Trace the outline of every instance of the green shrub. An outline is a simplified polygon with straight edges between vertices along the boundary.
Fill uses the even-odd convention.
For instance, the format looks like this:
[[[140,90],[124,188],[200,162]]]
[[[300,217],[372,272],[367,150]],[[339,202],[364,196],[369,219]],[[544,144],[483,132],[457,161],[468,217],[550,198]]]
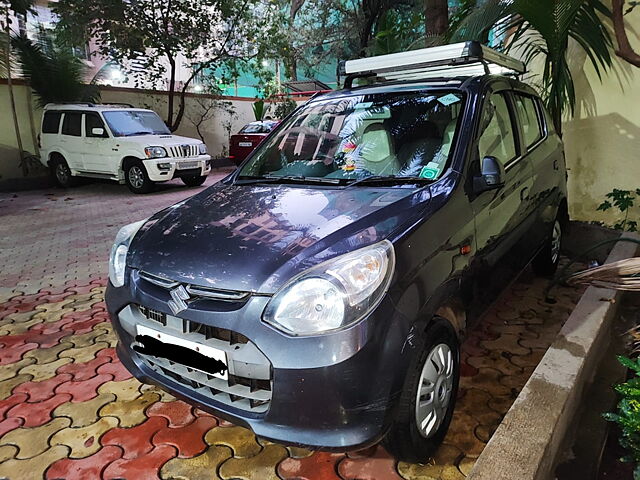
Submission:
[[[618,404],[616,413],[608,413],[604,414],[604,419],[617,423],[622,431],[622,435],[619,441],[620,445],[628,451],[627,455],[620,460],[624,462],[631,462],[635,463],[634,474],[634,480],[640,480],[640,359],[632,359],[625,357],[619,356],[618,359],[622,365],[626,366],[634,372],[634,377],[622,384],[614,386],[615,389],[622,397]]]

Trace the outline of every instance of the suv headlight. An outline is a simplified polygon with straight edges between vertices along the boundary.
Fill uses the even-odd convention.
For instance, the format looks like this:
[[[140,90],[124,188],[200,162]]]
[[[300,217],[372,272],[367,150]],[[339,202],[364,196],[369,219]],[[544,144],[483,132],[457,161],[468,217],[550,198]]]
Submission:
[[[127,225],[121,228],[117,235],[111,250],[109,264],[109,278],[114,287],[120,287],[124,286],[125,278],[126,260],[130,244],[135,235],[142,226],[147,221],[146,219],[141,221]]]
[[[302,336],[324,333],[348,327],[359,321],[374,309],[382,299],[387,290],[394,271],[395,259],[393,245],[386,240],[381,242],[332,259],[308,270],[295,277],[278,291],[269,302],[263,314],[263,320],[273,326],[291,335]]]
[[[157,146],[153,146],[155,147],[149,147],[145,148],[145,153],[148,159],[161,158],[167,157],[169,155],[168,154],[165,148]]]
[[[208,151],[206,144],[203,143],[199,145],[199,151],[200,155],[205,155],[209,152]]]

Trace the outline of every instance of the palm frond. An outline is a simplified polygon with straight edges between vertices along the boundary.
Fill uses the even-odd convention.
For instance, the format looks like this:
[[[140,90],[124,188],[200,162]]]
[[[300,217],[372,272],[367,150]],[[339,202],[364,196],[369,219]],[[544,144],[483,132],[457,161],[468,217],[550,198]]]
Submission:
[[[640,257],[635,257],[604,265],[576,273],[567,280],[567,283],[571,285],[588,285],[618,290],[635,291],[640,291]]]
[[[475,41],[486,42],[489,32],[502,20],[509,16],[512,11],[511,3],[504,0],[488,0],[481,5],[474,8],[469,9],[466,17],[461,19],[454,27],[456,29],[451,33],[450,38],[451,42],[456,42],[472,40]]]

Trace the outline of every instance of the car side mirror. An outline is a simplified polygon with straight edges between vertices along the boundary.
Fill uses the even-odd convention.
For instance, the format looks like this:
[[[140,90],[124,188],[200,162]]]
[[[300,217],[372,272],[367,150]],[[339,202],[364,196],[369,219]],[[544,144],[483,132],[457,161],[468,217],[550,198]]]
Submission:
[[[504,168],[497,158],[492,156],[487,156],[482,159],[480,174],[474,178],[473,184],[475,193],[478,194],[487,191],[501,188],[504,184]]]
[[[100,137],[104,137],[105,135],[105,129],[103,128],[92,128],[91,132],[93,136]]]

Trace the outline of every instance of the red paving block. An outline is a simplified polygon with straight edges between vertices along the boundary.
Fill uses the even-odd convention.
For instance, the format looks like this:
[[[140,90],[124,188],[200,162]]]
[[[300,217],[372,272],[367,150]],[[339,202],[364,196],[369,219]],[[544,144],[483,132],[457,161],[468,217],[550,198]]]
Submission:
[[[96,353],[96,358],[100,357],[106,357],[111,359],[111,362],[118,361],[117,355],[115,351],[115,348],[111,347],[109,348],[105,348],[101,350]]]
[[[87,333],[92,330],[94,326],[107,321],[108,320],[100,316],[93,316],[89,318],[81,321],[74,320],[68,323],[64,326],[64,330],[72,331],[76,334],[82,334]]]
[[[157,417],[152,417],[141,424],[131,428],[115,428],[108,431],[101,437],[100,442],[103,446],[116,446],[121,448],[123,452],[122,458],[127,459],[133,459],[144,455],[151,451],[155,446],[152,442],[152,438],[156,433],[164,428],[167,428],[168,422],[167,418]]]
[[[26,343],[26,344],[15,346],[10,348],[2,347],[0,349],[1,353],[0,360],[0,365],[5,365],[17,362],[22,359],[23,355],[27,352],[34,349],[38,348],[38,344],[34,343]],[[1,339],[6,337],[0,337]]]
[[[346,458],[338,464],[338,474],[345,480],[402,480],[396,469],[396,460],[381,447],[378,447],[372,450],[368,449],[365,455],[361,456],[355,456]]]
[[[83,402],[94,398],[98,395],[97,390],[101,385],[113,379],[113,375],[104,374],[102,375],[98,375],[88,380],[80,381],[76,382],[70,381],[62,384],[56,389],[56,393],[69,394],[72,396],[72,402]]]
[[[53,463],[47,470],[45,476],[46,480],[69,480],[76,479],[81,480],[98,479],[107,465],[116,460],[121,458],[122,452],[120,448],[113,446],[108,446],[101,449],[94,454],[82,459],[74,459],[64,458]]]
[[[28,402],[31,403],[41,402],[50,398],[56,394],[55,390],[59,385],[72,379],[72,376],[67,374],[59,374],[46,380],[38,381],[31,381],[23,383],[15,387],[13,391],[15,393],[20,393],[28,395]]]
[[[28,331],[30,333],[32,332],[38,334],[50,334],[61,331],[63,330],[65,325],[71,322],[73,320],[70,318],[64,317],[56,322],[50,323],[43,323],[32,326]],[[68,333],[65,334],[68,335]]]
[[[7,421],[11,418],[20,418],[24,419],[24,427],[34,427],[42,425],[51,420],[51,412],[60,405],[71,400],[71,395],[67,394],[58,394],[46,400],[35,404],[25,403],[20,404],[8,410],[7,415]]]
[[[178,400],[179,401],[165,402],[157,402],[149,407],[146,412],[147,416],[159,416],[167,418],[169,422],[169,427],[173,428],[185,426],[190,424],[196,419],[192,412],[192,407],[186,403]]]
[[[294,458],[287,458],[281,461],[277,467],[277,474],[284,480],[341,480],[336,471],[336,463],[345,457],[341,454],[333,454],[325,452],[317,452],[308,457],[298,459]]]
[[[124,367],[120,361],[114,361],[102,365],[96,370],[100,374],[109,374],[113,376],[113,381],[122,381],[128,379],[132,377],[131,373]]]
[[[184,427],[170,428],[166,427],[155,434],[152,439],[152,443],[157,446],[164,444],[173,445],[178,449],[178,456],[182,458],[188,458],[193,457],[203,452],[207,447],[204,438],[205,433],[211,429],[217,426],[217,420],[212,417],[198,417],[195,421]]]
[[[0,437],[11,431],[21,427],[24,423],[24,419],[20,418],[7,418],[7,419],[0,421]]]
[[[4,420],[6,417],[6,412],[11,408],[16,405],[25,402],[29,396],[25,393],[14,393],[4,400],[0,401],[0,420]]]
[[[103,474],[103,480],[129,479],[142,480],[157,480],[159,477],[159,471],[163,464],[176,455],[176,451],[174,447],[166,445],[154,448],[151,452],[143,456],[133,459],[119,459],[108,465]]]
[[[64,365],[57,369],[57,373],[64,373],[72,375],[72,381],[83,381],[88,380],[98,375],[97,369],[104,364],[111,360],[107,357],[100,357],[96,356],[96,358],[88,362],[80,363],[71,363]],[[108,373],[107,371],[102,373]]]

